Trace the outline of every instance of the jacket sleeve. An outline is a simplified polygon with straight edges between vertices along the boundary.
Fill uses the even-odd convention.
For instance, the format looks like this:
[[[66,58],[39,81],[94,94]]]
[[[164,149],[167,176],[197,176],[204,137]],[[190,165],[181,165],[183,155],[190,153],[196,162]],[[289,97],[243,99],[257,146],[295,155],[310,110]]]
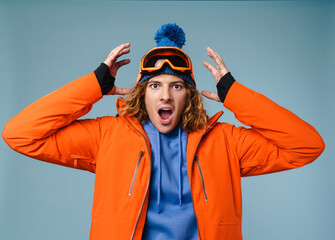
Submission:
[[[93,172],[95,171],[95,160],[97,156],[100,136],[99,123],[100,119],[76,120],[90,111],[93,104],[102,98],[101,89],[94,73],[93,72],[67,84],[59,89],[41,98],[27,107],[7,123],[2,134],[3,138],[12,149],[27,156],[44,161],[65,166],[87,170]]]
[[[240,162],[241,176],[249,176],[276,172],[300,167],[312,162],[323,152],[325,145],[321,137],[315,129],[311,125],[304,121],[288,110],[280,106],[264,96],[248,88],[237,82],[234,82],[228,92],[224,102],[224,106],[234,113],[236,118],[243,124],[252,128],[239,127],[233,129],[233,136],[236,147],[236,153]]]

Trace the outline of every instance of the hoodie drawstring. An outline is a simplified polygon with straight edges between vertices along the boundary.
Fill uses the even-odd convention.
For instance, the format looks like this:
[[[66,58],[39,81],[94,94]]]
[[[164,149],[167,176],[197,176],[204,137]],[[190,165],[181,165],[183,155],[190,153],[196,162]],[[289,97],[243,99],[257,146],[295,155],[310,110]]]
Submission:
[[[178,155],[179,161],[179,204],[181,208],[182,205],[182,152],[181,135],[181,130],[179,127],[178,131],[179,147]]]
[[[157,157],[158,157],[158,165],[159,165],[158,169],[158,173],[157,194],[157,213],[159,214],[161,212],[160,209],[161,190],[161,162],[160,145],[160,134],[156,129],[157,133],[157,137],[158,147],[157,152],[159,153]]]

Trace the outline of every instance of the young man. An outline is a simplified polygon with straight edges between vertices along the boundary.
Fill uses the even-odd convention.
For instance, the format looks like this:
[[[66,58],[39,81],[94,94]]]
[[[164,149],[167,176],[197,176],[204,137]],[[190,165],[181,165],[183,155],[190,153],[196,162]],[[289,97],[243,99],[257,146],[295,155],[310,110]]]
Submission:
[[[117,61],[119,57],[129,53],[129,42],[114,48],[97,70],[70,83],[33,103],[8,122],[2,136],[12,149],[31,157],[56,164],[90,171],[96,174],[90,239],[222,239],[233,240],[242,239],[241,223],[242,215],[241,177],[270,173],[300,167],[313,161],[321,154],[324,148],[323,140],[312,126],[264,96],[249,89],[234,80],[220,56],[209,47],[206,53],[216,62],[216,67],[204,61],[204,65],[211,73],[216,81],[218,93],[202,92],[205,97],[222,103],[233,112],[238,120],[251,128],[237,127],[230,124],[217,122],[221,112],[209,119],[206,115],[192,72],[192,63],[179,44],[171,44],[159,37],[158,47],[151,49],[142,60],[136,85],[132,90],[115,87],[114,82],[119,68],[129,63],[129,59]],[[117,100],[118,117],[76,120],[89,112],[93,104],[106,95],[120,95],[129,94],[127,98]],[[181,30],[173,26],[175,33]]]

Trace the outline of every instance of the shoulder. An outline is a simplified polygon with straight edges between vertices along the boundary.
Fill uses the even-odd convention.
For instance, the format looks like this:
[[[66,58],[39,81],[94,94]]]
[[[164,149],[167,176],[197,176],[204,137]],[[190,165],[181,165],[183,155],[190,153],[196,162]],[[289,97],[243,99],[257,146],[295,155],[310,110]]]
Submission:
[[[215,126],[213,130],[215,130],[214,132],[217,134],[221,134],[226,136],[229,138],[239,138],[240,135],[244,133],[243,132],[250,130],[250,128],[247,128],[243,126],[236,126],[236,125],[224,122],[218,122]]]

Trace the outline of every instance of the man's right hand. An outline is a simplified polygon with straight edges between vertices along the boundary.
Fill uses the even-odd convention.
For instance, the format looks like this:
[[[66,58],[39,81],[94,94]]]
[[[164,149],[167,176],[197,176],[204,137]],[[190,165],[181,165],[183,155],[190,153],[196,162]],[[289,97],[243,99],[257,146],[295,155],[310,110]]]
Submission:
[[[116,60],[124,54],[128,54],[130,51],[129,46],[130,48],[130,43],[126,43],[121,45],[120,45],[112,50],[109,54],[104,62],[109,68],[111,76],[112,75],[115,79],[118,69],[121,67],[129,63],[131,59],[126,59],[119,61]],[[122,95],[129,94],[131,90],[132,89],[124,88],[119,88],[114,85],[114,86],[111,91],[106,94],[109,95]]]

